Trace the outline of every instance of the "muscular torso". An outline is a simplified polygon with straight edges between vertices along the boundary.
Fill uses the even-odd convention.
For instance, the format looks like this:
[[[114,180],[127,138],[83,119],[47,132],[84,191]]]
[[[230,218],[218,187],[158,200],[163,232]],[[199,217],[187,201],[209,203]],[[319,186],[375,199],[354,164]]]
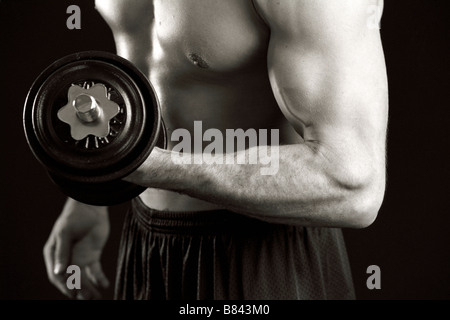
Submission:
[[[281,144],[295,143],[301,139],[283,116],[274,98],[269,81],[267,67],[267,49],[269,38],[269,30],[257,14],[250,0],[185,0],[181,1],[141,0],[130,1],[120,0],[97,0],[96,7],[111,27],[116,42],[117,52],[138,66],[147,76],[156,90],[160,104],[169,139],[168,149],[172,148],[179,141],[170,141],[171,134],[175,129],[184,128],[193,133],[194,121],[202,121],[202,131],[212,128],[219,129],[223,132],[227,129],[279,129]],[[147,205],[156,209],[167,209],[177,211],[205,210],[216,206],[206,202],[168,191],[149,189],[140,196]]]

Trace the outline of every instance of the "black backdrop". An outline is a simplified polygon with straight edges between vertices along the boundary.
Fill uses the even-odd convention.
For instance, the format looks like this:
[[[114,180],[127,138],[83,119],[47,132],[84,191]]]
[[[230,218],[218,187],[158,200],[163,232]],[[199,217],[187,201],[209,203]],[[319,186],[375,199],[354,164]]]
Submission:
[[[376,222],[367,229],[345,231],[358,299],[450,299],[449,164],[449,88],[449,12],[446,8],[446,0],[396,0],[386,2],[381,28],[389,76],[390,96],[390,116],[388,154],[388,184],[385,200]],[[22,127],[22,111],[24,99],[33,80],[44,68],[58,58],[70,53],[86,50],[101,50],[115,52],[112,35],[106,24],[94,9],[93,2],[84,0],[6,1],[1,2],[1,135],[1,180],[2,186],[0,209],[0,299],[64,299],[47,281],[42,255],[42,248],[64,202],[65,198],[49,180],[43,169],[32,156],[27,146]],[[128,204],[111,207],[112,234],[103,254],[104,271],[113,281],[122,219]],[[81,9],[81,30],[67,30],[66,25],[66,7],[76,3]],[[381,290],[369,290],[366,286],[366,270],[369,265],[378,265],[381,269]],[[112,299],[112,288],[105,293],[105,298]]]

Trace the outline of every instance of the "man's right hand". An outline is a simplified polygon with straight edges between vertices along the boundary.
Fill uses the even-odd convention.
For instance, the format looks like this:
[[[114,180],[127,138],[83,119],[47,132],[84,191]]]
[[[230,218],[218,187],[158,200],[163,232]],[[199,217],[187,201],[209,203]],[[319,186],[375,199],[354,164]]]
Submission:
[[[63,293],[70,298],[85,299],[101,299],[100,288],[105,288],[109,286],[109,282],[102,270],[100,260],[102,251],[109,235],[109,223],[107,207],[97,207],[84,204],[76,201],[72,199],[68,199],[61,214],[55,223],[51,233],[44,247],[43,253],[47,272],[50,281]],[[81,290],[75,289],[71,290],[66,286],[67,275],[66,270],[69,265],[77,265],[81,271]]]

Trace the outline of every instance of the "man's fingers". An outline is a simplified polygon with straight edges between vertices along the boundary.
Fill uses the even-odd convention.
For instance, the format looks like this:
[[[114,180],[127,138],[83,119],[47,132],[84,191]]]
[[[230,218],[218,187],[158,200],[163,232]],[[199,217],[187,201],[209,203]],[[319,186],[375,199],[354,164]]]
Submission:
[[[86,267],[81,270],[82,275],[81,276],[81,289],[75,290],[76,298],[80,300],[94,300],[99,299],[101,298],[101,294],[99,291],[91,281],[87,275]]]
[[[89,279],[97,286],[99,286],[103,288],[108,288],[110,284],[109,281],[103,271],[100,262],[96,262],[86,267],[86,273]]]
[[[70,242],[64,234],[60,234],[55,237],[56,242],[54,256],[55,261],[54,262],[54,268],[53,272],[57,275],[65,274],[68,265],[70,260],[71,251],[70,246]]]
[[[53,258],[54,256],[55,243],[53,239],[49,239],[45,245],[43,251],[44,260],[48,277],[49,279],[53,276],[54,264]]]
[[[66,270],[61,263],[61,260],[59,260],[58,273],[55,273],[56,265],[56,255],[57,247],[60,252],[63,250],[68,250],[60,247],[65,245],[60,242],[63,242],[55,237],[51,236],[44,247],[43,254],[44,256],[44,260],[48,277],[51,283],[57,287],[59,291],[60,291],[68,297],[73,299],[74,293],[67,288],[66,281]],[[65,263],[67,265],[67,259]]]

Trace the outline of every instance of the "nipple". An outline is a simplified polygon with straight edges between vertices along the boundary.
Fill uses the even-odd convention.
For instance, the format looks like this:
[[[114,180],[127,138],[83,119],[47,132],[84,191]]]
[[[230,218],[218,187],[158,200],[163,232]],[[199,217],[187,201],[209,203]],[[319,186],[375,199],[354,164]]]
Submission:
[[[206,61],[202,59],[199,55],[194,53],[191,53],[188,55],[190,60],[197,66],[205,69],[209,68],[209,66]]]

